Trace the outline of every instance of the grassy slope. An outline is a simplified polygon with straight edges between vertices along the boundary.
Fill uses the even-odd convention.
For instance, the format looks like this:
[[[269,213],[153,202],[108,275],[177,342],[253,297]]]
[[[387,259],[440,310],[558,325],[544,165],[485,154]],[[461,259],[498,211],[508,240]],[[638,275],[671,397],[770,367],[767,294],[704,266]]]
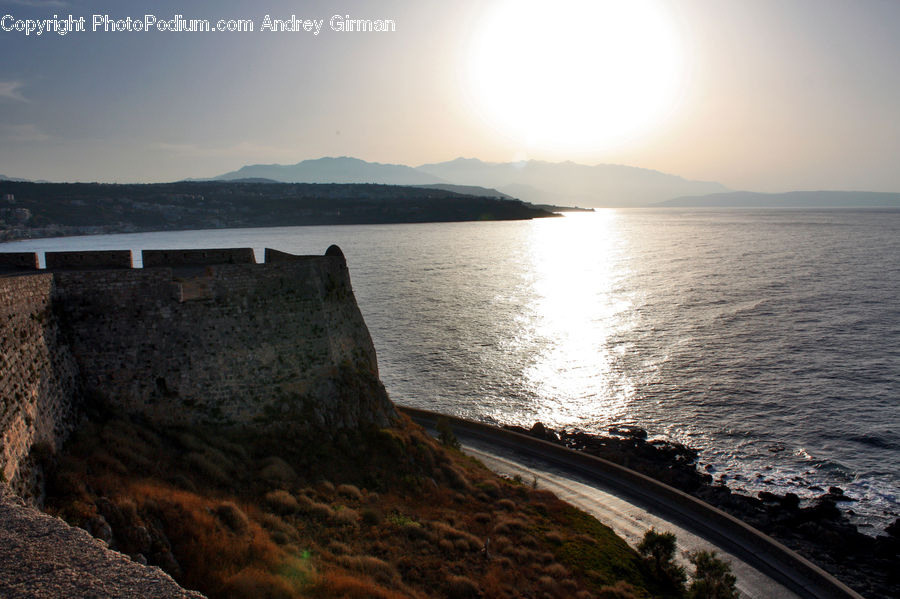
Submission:
[[[264,436],[195,429],[161,430],[124,420],[90,423],[69,443],[63,455],[50,457],[47,509],[109,541],[115,549],[163,567],[183,585],[216,597],[511,597],[638,597],[667,595],[631,547],[595,519],[555,498],[551,493],[496,477],[474,460],[442,446],[405,419],[396,428],[337,435],[334,440],[309,439],[288,429]]]

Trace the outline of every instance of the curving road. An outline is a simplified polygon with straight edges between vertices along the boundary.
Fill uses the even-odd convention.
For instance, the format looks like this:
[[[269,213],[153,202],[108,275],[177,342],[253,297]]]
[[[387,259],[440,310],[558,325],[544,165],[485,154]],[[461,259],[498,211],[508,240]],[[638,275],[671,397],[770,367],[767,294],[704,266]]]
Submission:
[[[550,490],[563,500],[593,515],[633,546],[638,544],[646,531],[651,528],[675,533],[678,539],[679,561],[689,573],[692,569],[688,561],[688,553],[698,550],[714,551],[731,564],[742,597],[753,599],[792,599],[800,596],[715,544],[704,539],[662,515],[636,506],[610,489],[603,489],[549,464],[533,458],[511,455],[507,452],[466,438],[463,451],[477,458],[493,471],[506,476],[520,476],[526,481],[537,480],[538,487]]]
[[[648,528],[674,532],[678,538],[679,558],[686,565],[688,553],[699,549],[712,550],[731,563],[742,597],[765,599],[795,598],[826,599],[863,599],[860,595],[816,566],[776,541],[727,514],[701,501],[647,477],[601,459],[509,431],[478,423],[416,409],[403,407],[399,409],[421,425],[432,430],[438,418],[447,418],[466,452],[481,460],[487,467],[501,474],[512,476],[518,475],[528,482],[535,478],[539,486],[552,491],[561,498],[594,515],[631,544],[636,545]]]

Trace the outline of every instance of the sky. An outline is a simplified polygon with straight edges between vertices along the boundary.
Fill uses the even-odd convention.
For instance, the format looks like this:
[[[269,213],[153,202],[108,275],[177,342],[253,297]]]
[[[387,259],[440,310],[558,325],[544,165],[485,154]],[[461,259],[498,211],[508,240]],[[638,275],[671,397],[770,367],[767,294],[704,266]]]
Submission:
[[[350,156],[377,162],[417,165],[465,157],[497,162],[533,160],[626,164],[752,191],[835,189],[900,192],[900,1],[887,0],[497,0],[281,1],[107,2],[0,0],[0,175],[58,181],[152,182],[214,176],[250,163],[291,163],[324,156]],[[160,31],[158,24],[172,22],[176,19],[249,20],[254,31]],[[27,21],[52,19],[85,18],[85,31],[26,33]],[[93,31],[95,18],[157,20],[149,31]],[[322,21],[320,32],[265,30],[266,18]],[[338,31],[350,19],[388,22],[388,31]]]

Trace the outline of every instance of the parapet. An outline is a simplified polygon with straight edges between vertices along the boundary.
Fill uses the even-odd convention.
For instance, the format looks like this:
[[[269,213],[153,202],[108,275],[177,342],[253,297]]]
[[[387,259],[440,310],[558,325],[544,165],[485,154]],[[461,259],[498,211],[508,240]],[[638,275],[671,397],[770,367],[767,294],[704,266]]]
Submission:
[[[274,263],[297,262],[311,259],[312,258],[318,258],[318,256],[312,256],[298,255],[269,248],[265,248],[264,259],[265,263],[269,264]]]
[[[168,250],[143,250],[142,259],[144,267],[203,266],[227,264],[255,264],[256,262],[252,248],[224,248],[220,249],[190,249]]]
[[[19,253],[0,253],[0,272],[11,271],[15,272],[37,270],[39,266],[37,253],[21,252]]]
[[[106,251],[46,252],[45,261],[47,270],[84,270],[93,269],[124,268],[128,269],[132,268],[132,250],[108,250]]]

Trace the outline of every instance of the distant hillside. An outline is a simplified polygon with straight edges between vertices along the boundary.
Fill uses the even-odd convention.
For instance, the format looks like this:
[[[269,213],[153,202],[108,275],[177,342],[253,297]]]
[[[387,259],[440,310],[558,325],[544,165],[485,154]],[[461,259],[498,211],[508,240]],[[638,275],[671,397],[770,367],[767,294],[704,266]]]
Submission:
[[[657,205],[672,207],[740,207],[793,208],[884,207],[900,207],[900,193],[863,192],[857,191],[799,191],[783,193],[759,193],[738,191],[740,192],[720,193],[698,196],[684,196],[661,202]]]
[[[373,163],[349,157],[325,158],[306,160],[293,165],[263,164],[245,166],[238,170],[214,177],[214,180],[225,181],[229,180],[268,179],[281,182],[302,183],[371,183],[395,185],[423,185],[447,182],[440,178],[424,173],[405,165]]]
[[[490,197],[506,199],[522,199],[517,196],[512,196],[501,192],[495,189],[478,186],[466,185],[444,184],[431,184],[427,185],[417,185],[417,187],[435,189],[439,189],[465,195],[470,195],[482,197]]]
[[[0,195],[15,195],[15,219],[4,220],[6,213],[0,213],[0,241],[27,238],[118,232],[310,225],[404,223],[488,220],[513,220],[548,217],[554,214],[514,200],[462,195],[439,189],[367,184],[302,184],[253,182],[201,181],[154,184],[98,184],[94,183],[44,184],[0,181]]]
[[[421,165],[417,170],[457,184],[492,187],[526,201],[538,204],[572,204],[591,207],[647,205],[680,196],[724,192],[728,189],[719,183],[687,180],[681,177],[652,170],[627,166],[605,164],[590,166],[569,162],[555,163],[539,161],[492,163],[474,159],[460,158],[449,162]]]

